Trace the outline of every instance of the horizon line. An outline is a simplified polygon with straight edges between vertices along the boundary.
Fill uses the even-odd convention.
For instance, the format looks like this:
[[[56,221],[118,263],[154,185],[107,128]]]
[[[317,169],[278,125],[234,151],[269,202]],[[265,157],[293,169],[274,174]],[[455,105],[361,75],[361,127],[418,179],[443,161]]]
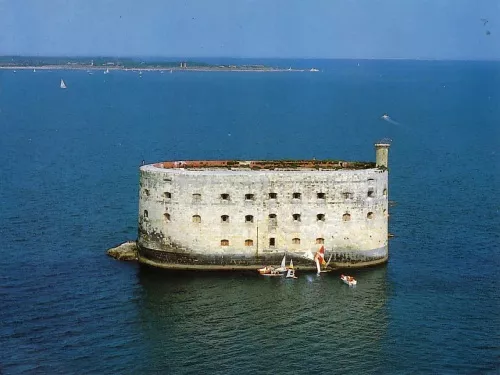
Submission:
[[[0,58],[64,58],[75,59],[79,58],[116,59],[160,59],[164,61],[167,59],[172,59],[176,61],[183,61],[195,59],[249,59],[256,60],[260,59],[265,60],[321,60],[376,61],[394,60],[409,61],[480,61],[484,62],[488,61],[492,62],[496,62],[500,61],[500,57],[496,58],[478,58],[474,59],[470,58],[424,58],[390,57],[332,57],[263,57],[241,56],[186,56],[182,57],[178,56],[166,56],[144,55],[45,55],[5,54],[1,54]]]

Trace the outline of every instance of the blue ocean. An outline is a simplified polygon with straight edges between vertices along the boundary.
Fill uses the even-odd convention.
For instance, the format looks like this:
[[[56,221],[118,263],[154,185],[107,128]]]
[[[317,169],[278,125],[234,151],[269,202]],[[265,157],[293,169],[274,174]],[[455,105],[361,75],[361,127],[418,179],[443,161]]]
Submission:
[[[266,65],[320,70],[315,72],[200,72],[118,71],[89,73],[84,70],[0,70],[0,374],[500,374],[500,203],[500,62],[308,60],[258,60]],[[137,236],[138,170],[141,162],[200,159],[336,159],[374,161],[374,142],[382,138],[392,139],[389,158],[390,200],[390,260],[385,266],[352,271],[359,284],[351,289],[339,281],[340,271],[321,275],[298,273],[298,280],[265,279],[251,273],[170,273],[110,259],[105,250]],[[61,78],[68,85],[66,91],[59,88]],[[237,64],[254,63],[248,60],[233,60]]]

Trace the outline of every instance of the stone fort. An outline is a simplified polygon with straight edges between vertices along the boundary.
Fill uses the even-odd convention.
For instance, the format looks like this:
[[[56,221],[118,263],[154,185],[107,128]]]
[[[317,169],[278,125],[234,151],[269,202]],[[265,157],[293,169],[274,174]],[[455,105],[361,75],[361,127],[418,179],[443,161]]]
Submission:
[[[375,143],[376,163],[323,160],[229,161],[179,161],[161,162],[140,167],[138,246],[138,258],[141,263],[169,269],[220,270],[255,269],[267,264],[279,264],[284,254],[300,269],[315,269],[315,264],[306,256],[324,245],[330,268],[361,267],[387,262],[388,256],[388,142]]]

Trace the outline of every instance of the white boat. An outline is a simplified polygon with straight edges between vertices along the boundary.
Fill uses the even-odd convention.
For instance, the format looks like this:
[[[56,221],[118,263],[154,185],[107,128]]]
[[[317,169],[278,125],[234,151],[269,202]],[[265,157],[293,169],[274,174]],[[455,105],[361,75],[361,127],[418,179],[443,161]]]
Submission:
[[[340,278],[344,283],[350,286],[353,286],[357,285],[357,281],[353,278],[355,277],[344,275],[342,274]]]
[[[109,69],[107,68],[104,72],[104,74],[109,74]]]
[[[33,69],[33,73],[37,72],[36,71],[36,69]]]
[[[290,260],[290,264],[287,271],[286,278],[290,278],[297,279],[297,276],[295,276],[295,270],[293,266],[293,260]]]
[[[64,79],[61,79],[60,84],[60,88],[62,89],[66,89],[67,87],[64,81],[62,80]]]
[[[261,275],[266,276],[284,276],[288,269],[286,266],[286,254],[285,254],[279,267],[270,266],[266,266],[257,270]]]
[[[383,119],[388,119],[389,117],[390,116],[386,113],[385,113],[380,117]]]
[[[319,72],[319,70],[315,68],[311,68],[310,71],[311,72]]]
[[[263,276],[279,277],[283,276],[283,273],[278,271],[277,270],[275,267],[269,266],[265,266],[265,267],[258,269],[259,274]]]

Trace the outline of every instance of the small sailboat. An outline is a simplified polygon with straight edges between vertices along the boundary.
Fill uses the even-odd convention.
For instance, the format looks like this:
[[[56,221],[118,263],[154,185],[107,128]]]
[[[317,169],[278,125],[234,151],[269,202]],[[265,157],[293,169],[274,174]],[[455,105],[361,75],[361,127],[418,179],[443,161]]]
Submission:
[[[295,276],[295,270],[293,265],[293,261],[291,258],[290,263],[290,264],[287,271],[286,278],[290,278],[297,279],[297,276]]]
[[[33,69],[33,73],[36,73],[36,69]]]
[[[60,84],[60,88],[62,89],[66,89],[67,87],[63,79],[61,79]]]
[[[321,266],[326,264],[324,257],[325,257],[325,251],[324,246],[321,246],[321,247],[316,253],[314,257],[314,260],[316,264],[318,274],[322,272],[321,270]]]
[[[107,68],[104,72],[104,74],[109,74],[109,69]]]
[[[385,113],[381,116],[382,120],[383,118],[384,120],[389,119],[389,115],[386,113]]]
[[[276,268],[276,271],[283,273],[287,272],[286,261],[286,254],[285,254],[281,262],[281,263],[280,267]]]

